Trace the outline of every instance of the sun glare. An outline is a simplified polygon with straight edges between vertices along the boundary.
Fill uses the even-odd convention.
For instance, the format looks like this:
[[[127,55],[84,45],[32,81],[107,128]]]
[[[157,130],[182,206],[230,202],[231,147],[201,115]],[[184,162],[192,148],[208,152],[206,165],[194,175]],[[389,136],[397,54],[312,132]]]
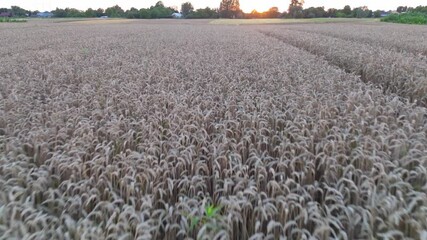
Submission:
[[[271,4],[271,1],[240,1],[241,7],[241,8],[244,12],[249,13],[255,10],[258,12],[263,12],[268,11],[271,7],[275,7]]]

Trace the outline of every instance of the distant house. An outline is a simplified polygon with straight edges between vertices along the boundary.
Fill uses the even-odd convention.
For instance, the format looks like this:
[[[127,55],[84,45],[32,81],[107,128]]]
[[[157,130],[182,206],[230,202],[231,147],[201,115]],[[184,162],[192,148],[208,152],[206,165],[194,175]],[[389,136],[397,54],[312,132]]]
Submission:
[[[0,17],[12,17],[12,13],[8,12],[2,12],[1,14],[0,12]]]
[[[172,16],[174,18],[183,18],[183,14],[179,13],[173,13]]]
[[[42,18],[49,18],[53,17],[54,14],[50,12],[47,11],[43,12],[37,13],[37,17]]]

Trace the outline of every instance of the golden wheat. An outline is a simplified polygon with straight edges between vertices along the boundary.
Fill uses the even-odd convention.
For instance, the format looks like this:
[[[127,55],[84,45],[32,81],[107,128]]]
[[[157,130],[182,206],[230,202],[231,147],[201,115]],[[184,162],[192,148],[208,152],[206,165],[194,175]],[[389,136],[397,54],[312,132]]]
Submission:
[[[286,29],[281,26],[232,26],[210,25],[203,21],[153,21],[89,25],[43,21],[2,29],[0,53],[3,57],[0,67],[0,236],[4,239],[202,239],[425,239],[427,226],[427,110],[391,93],[422,99],[414,92],[413,83],[418,82],[417,67],[401,69],[420,59],[386,48],[381,56],[399,58],[393,68],[399,74],[389,81],[390,88],[404,86],[384,93],[369,81],[363,81],[354,73],[359,65],[348,65],[352,71],[347,73],[330,59],[339,52],[325,52],[340,47],[362,49],[364,53],[377,54],[366,42],[354,43],[318,34]],[[368,63],[370,77],[388,76],[387,69],[373,61]],[[362,60],[353,53],[338,59],[358,63]],[[401,83],[400,73],[406,73],[415,82]],[[328,56],[323,59],[305,50]],[[385,32],[390,24],[379,24]],[[331,32],[332,25],[320,25]],[[260,30],[280,37],[268,37]]]

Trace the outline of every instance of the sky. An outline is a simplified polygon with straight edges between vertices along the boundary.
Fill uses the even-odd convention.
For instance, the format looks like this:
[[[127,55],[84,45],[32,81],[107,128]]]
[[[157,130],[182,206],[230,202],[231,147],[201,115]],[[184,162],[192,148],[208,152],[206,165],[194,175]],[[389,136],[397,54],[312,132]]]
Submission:
[[[90,7],[95,9],[100,8],[106,8],[117,4],[126,10],[132,7],[139,8],[147,8],[154,4],[159,0],[0,0],[0,7],[6,7],[8,8],[13,5],[19,6],[25,9],[31,10],[48,11],[53,10],[57,7],[62,8],[76,8],[81,10],[85,10]],[[414,7],[427,4],[427,0],[305,0],[304,8],[315,6],[313,7],[324,6],[326,9],[331,8],[342,8],[346,5],[349,5],[353,8],[363,6],[367,6],[373,10],[394,10],[399,6],[410,6]],[[274,6],[279,8],[280,11],[285,11],[288,7],[290,0],[240,0],[241,9],[245,12],[250,12],[254,9],[258,11],[265,11]],[[179,9],[183,2],[190,1],[195,8],[202,8],[209,7],[218,8],[220,0],[163,0],[164,6],[177,6]]]

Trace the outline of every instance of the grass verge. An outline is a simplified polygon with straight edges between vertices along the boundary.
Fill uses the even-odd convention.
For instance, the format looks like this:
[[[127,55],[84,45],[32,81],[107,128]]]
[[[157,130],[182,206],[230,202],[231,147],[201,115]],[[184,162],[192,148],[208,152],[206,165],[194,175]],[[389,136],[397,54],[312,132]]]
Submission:
[[[228,25],[245,25],[268,24],[283,24],[306,23],[324,23],[343,22],[366,21],[375,21],[375,19],[361,19],[339,18],[323,18],[301,19],[287,19],[275,18],[273,19],[216,19],[210,22],[211,24]]]
[[[8,18],[2,17],[4,18],[0,18],[0,23],[5,22],[9,22],[20,23],[27,22],[27,20],[25,19],[12,18]]]

